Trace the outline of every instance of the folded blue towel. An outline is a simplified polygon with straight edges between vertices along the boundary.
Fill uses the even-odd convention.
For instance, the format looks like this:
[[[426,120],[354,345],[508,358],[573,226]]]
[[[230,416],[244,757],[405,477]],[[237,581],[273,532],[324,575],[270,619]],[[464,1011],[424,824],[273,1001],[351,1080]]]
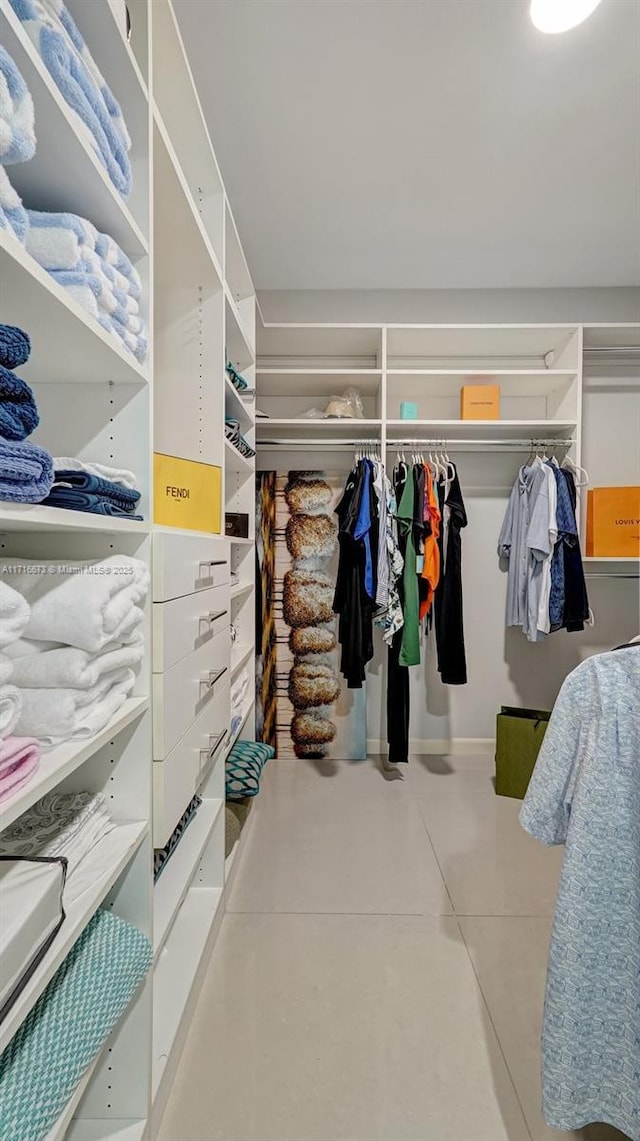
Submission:
[[[0,436],[10,440],[23,440],[35,430],[39,422],[39,417],[32,390],[17,374],[0,365]]]
[[[12,369],[26,362],[30,354],[30,340],[28,334],[19,328],[14,326],[0,324],[0,365],[8,369]]]
[[[54,472],[52,457],[45,450],[30,443],[11,442],[0,438],[0,500],[24,503],[40,503],[47,497],[53,484]]]
[[[35,155],[36,143],[34,127],[34,109],[31,95],[23,78],[13,59],[0,44],[0,164],[7,165],[30,160]]]
[[[124,510],[133,510],[140,499],[140,492],[136,489],[125,487],[120,484],[107,480],[92,473],[73,469],[56,469],[55,476],[54,491],[58,489],[59,485],[66,485],[71,489],[98,496],[112,502]]]
[[[0,228],[11,230],[20,243],[24,244],[28,228],[28,216],[19,196],[11,184],[4,167],[0,166]]]
[[[142,516],[133,513],[133,506],[124,507],[102,496],[72,488],[53,486],[43,505],[72,510],[86,512],[113,517],[124,517],[135,520],[142,520]]]
[[[90,132],[97,153],[115,186],[123,196],[129,195],[132,183],[131,165],[127,151],[128,138],[119,106],[97,69],[64,4],[44,3],[39,0],[11,0],[12,7],[33,40],[52,78],[66,101],[79,116]]]

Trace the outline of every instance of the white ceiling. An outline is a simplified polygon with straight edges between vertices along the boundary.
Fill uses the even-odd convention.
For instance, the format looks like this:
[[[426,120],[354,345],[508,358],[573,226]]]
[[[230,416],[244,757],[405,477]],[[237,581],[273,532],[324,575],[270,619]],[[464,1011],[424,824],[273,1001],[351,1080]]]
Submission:
[[[529,21],[527,0],[173,0],[255,284],[262,289],[549,287],[640,284],[640,0],[604,0],[586,24],[562,36],[544,36]]]

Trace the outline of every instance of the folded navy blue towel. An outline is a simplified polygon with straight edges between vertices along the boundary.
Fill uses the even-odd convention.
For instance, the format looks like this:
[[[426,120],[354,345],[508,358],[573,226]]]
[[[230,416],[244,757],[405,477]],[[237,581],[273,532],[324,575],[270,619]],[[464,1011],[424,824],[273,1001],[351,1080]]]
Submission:
[[[68,489],[98,496],[107,500],[125,511],[132,511],[140,499],[141,494],[138,490],[107,480],[92,473],[73,469],[56,469],[55,476],[54,490],[57,490],[59,485],[65,485]]]
[[[53,461],[51,456],[41,448],[29,443],[11,442],[0,438],[0,500],[11,501],[22,503],[38,503],[44,501],[53,485]]]
[[[4,439],[22,441],[35,430],[39,423],[39,417],[32,391],[28,385],[18,376],[13,372],[0,365],[0,434]]]
[[[133,504],[126,507],[100,495],[67,487],[53,486],[43,505],[72,510],[80,511],[115,517],[123,517],[135,520],[142,520],[142,516],[133,513]]]
[[[26,332],[15,326],[0,324],[0,365],[8,369],[12,369],[26,362],[30,354],[30,340]]]

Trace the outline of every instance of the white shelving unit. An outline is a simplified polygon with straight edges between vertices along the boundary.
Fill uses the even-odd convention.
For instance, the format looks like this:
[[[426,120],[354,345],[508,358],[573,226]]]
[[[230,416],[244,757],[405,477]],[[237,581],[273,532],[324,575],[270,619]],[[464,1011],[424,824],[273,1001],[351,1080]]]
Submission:
[[[55,455],[71,455],[135,471],[141,493],[143,523],[16,503],[0,503],[0,548],[3,555],[42,559],[97,558],[117,553],[136,555],[150,566],[152,585],[145,614],[146,652],[133,694],[103,731],[90,740],[65,744],[44,753],[36,777],[0,806],[0,832],[53,788],[106,793],[117,826],[92,888],[71,905],[61,932],[0,1029],[0,1048],[11,1038],[98,907],[108,907],[144,932],[154,945],[154,969],[50,1130],[48,1141],[154,1141],[199,990],[225,907],[224,761],[231,744],[230,680],[240,666],[229,658],[229,625],[234,624],[251,681],[235,737],[253,735],[254,461],[245,459],[224,437],[224,416],[234,417],[250,444],[255,444],[255,292],[170,0],[128,0],[132,38],[126,40],[110,0],[68,0],[68,8],[121,106],[132,141],[133,190],[126,201],[114,187],[8,1],[0,0],[0,41],[20,68],[34,99],[38,145],[34,160],[9,168],[11,181],[29,208],[77,213],[114,238],[136,267],[142,279],[141,313],[148,326],[149,358],[141,365],[45,272],[8,230],[0,230],[0,317],[28,331],[33,353],[19,373],[33,386],[41,421],[33,440]],[[219,470],[220,531],[154,524],[154,453]],[[202,802],[154,886],[151,851],[177,826],[195,790]],[[169,673],[185,686],[179,734],[170,702],[152,706]],[[249,538],[225,539],[225,511],[247,513]],[[250,392],[240,396],[225,373],[228,360],[245,376]],[[165,754],[162,741],[178,742]]]

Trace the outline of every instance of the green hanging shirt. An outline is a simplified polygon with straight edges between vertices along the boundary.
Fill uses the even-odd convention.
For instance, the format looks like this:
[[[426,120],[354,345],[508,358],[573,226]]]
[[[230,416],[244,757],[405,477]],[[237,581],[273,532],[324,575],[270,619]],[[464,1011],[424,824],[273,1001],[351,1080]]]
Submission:
[[[412,470],[410,467],[397,513],[399,535],[406,538],[405,557],[403,575],[404,597],[404,621],[399,659],[400,665],[409,666],[420,664],[419,588],[416,566],[416,553],[413,534],[415,487]]]

